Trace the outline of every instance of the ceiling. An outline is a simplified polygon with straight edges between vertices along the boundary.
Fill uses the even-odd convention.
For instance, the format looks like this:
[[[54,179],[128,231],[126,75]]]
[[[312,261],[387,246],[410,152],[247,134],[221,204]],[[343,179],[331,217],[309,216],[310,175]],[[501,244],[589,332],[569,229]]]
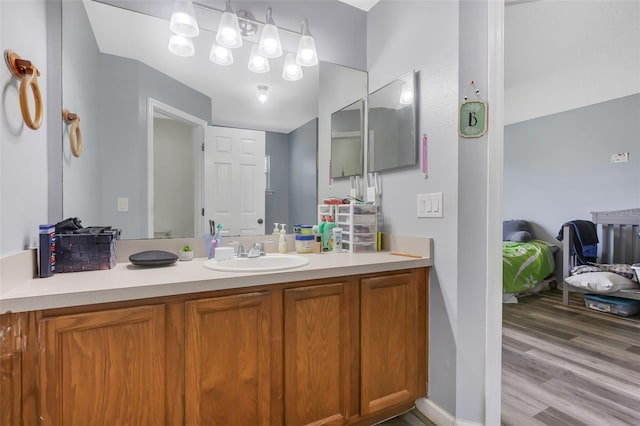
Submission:
[[[287,133],[299,127],[318,115],[319,66],[303,67],[304,79],[295,82],[285,81],[281,76],[286,52],[282,57],[270,60],[271,72],[260,74],[250,72],[247,67],[251,43],[257,42],[257,38],[246,40],[241,48],[233,50],[234,64],[222,67],[209,61],[209,53],[216,33],[208,28],[216,27],[220,14],[198,8],[196,12],[201,29],[199,36],[193,39],[196,54],[187,58],[175,56],[166,49],[170,33],[168,20],[93,1],[83,0],[100,52],[137,60],[212,98],[212,124]],[[270,89],[270,99],[263,105],[258,102],[256,97],[257,85],[267,85]],[[281,31],[281,38],[294,37]]]
[[[368,12],[371,8],[377,4],[379,0],[337,0],[350,5],[365,11],[366,12]]]

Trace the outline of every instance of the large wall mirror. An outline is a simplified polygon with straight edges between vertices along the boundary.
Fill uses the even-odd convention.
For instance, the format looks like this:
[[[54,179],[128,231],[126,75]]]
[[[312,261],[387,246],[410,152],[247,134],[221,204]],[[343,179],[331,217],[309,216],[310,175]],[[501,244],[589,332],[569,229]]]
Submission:
[[[246,39],[242,48],[233,50],[234,65],[226,66],[211,63],[209,55],[216,31],[201,24],[199,37],[193,39],[196,54],[187,58],[172,55],[167,48],[170,33],[167,19],[119,7],[127,2],[84,1],[62,2],[62,74],[63,108],[80,115],[84,146],[81,158],[71,155],[66,130],[63,157],[63,216],[81,218],[84,226],[110,225],[122,230],[122,239],[141,238],[192,237],[207,232],[206,221],[217,218],[201,215],[206,196],[203,180],[207,173],[202,147],[209,126],[236,128],[264,132],[265,154],[270,157],[270,193],[254,192],[253,197],[264,206],[264,217],[260,217],[269,232],[271,223],[315,223],[317,211],[317,145],[324,143],[318,124],[331,118],[320,115],[319,99],[344,105],[343,95],[335,89],[335,100],[326,100],[333,95],[320,87],[321,73],[330,74],[332,82],[344,77],[352,87],[355,73],[366,93],[367,73],[321,60],[317,67],[303,67],[304,77],[298,81],[286,81],[281,77],[286,55],[270,60],[270,72],[261,74],[250,72],[247,66],[252,45],[259,40],[259,34]],[[267,103],[259,102],[256,95],[259,84],[269,86]],[[246,200],[224,200],[231,205],[246,205]],[[259,162],[262,174],[266,162]]]
[[[364,119],[364,100],[359,100],[331,114],[331,178],[338,178],[359,175],[363,175],[364,135],[363,129]]]
[[[374,172],[415,165],[417,156],[416,119],[415,72],[410,72],[398,78],[369,95],[368,110],[368,125],[369,129],[368,138],[368,172]]]

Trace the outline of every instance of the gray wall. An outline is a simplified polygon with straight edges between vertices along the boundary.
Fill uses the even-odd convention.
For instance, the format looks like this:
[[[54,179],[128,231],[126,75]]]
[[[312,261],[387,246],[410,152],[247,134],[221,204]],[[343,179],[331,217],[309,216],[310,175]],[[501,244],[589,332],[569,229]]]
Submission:
[[[272,132],[266,132],[265,137],[265,149],[266,155],[271,155],[271,188],[275,193],[265,196],[265,233],[268,234],[272,233],[274,223],[290,223],[289,220],[289,147],[290,142],[288,134]]]
[[[367,57],[370,87],[380,87],[412,70],[420,71],[417,98],[420,104],[418,122],[419,134],[428,133],[430,144],[429,178],[425,180],[417,166],[381,173],[382,193],[381,201],[385,232],[402,235],[419,235],[433,238],[435,256],[429,279],[429,398],[438,406],[450,413],[456,414],[456,392],[457,348],[456,337],[459,315],[465,315],[458,312],[458,148],[457,125],[458,89],[459,2],[440,2],[390,1],[382,0],[367,15]],[[417,219],[416,214],[416,193],[443,192],[443,219]],[[398,23],[402,23],[402,31],[398,30]]]
[[[47,223],[48,209],[48,118],[53,115],[60,122],[60,106],[53,112],[45,109],[43,123],[40,129],[36,131],[27,128],[23,123],[19,105],[19,83],[10,73],[6,65],[2,64],[0,68],[0,83],[2,87],[0,109],[0,256],[17,253],[26,248],[35,247],[37,243],[38,225]],[[10,48],[24,58],[31,60],[42,73],[38,80],[44,102],[48,100],[47,38],[45,20],[46,6],[44,1],[33,2],[15,1],[11,2],[0,1],[0,52]],[[0,285],[3,289],[10,285],[5,279],[0,279]]]
[[[313,119],[289,134],[289,157],[290,161],[289,174],[289,224],[315,224],[317,220],[317,165],[316,161],[318,145],[318,119]]]
[[[505,126],[504,167],[504,219],[525,219],[533,222],[536,237],[553,242],[562,224],[571,219],[591,219],[590,212],[595,211],[634,208],[640,206],[640,93],[622,98],[552,115]],[[610,154],[629,152],[629,163],[610,164]]]

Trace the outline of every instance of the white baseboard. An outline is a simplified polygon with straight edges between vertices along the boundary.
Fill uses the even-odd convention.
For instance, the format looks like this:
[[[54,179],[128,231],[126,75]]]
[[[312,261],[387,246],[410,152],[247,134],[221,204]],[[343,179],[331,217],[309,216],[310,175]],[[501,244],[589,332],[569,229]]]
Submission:
[[[427,398],[420,398],[415,401],[416,408],[423,414],[439,426],[456,426],[456,421],[455,417],[445,410],[436,404],[431,400]]]
[[[453,415],[438,405],[428,398],[421,398],[415,401],[416,408],[423,414],[438,426],[483,426],[482,423],[473,422],[465,420],[456,419]]]

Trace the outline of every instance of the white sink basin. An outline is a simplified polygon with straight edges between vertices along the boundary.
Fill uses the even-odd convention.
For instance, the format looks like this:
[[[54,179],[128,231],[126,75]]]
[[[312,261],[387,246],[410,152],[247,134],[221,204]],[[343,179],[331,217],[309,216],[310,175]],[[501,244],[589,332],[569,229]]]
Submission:
[[[209,269],[227,272],[262,272],[293,269],[304,266],[310,263],[308,257],[291,254],[268,254],[265,256],[250,258],[236,258],[229,260],[219,261],[211,259],[204,262],[204,266]]]

